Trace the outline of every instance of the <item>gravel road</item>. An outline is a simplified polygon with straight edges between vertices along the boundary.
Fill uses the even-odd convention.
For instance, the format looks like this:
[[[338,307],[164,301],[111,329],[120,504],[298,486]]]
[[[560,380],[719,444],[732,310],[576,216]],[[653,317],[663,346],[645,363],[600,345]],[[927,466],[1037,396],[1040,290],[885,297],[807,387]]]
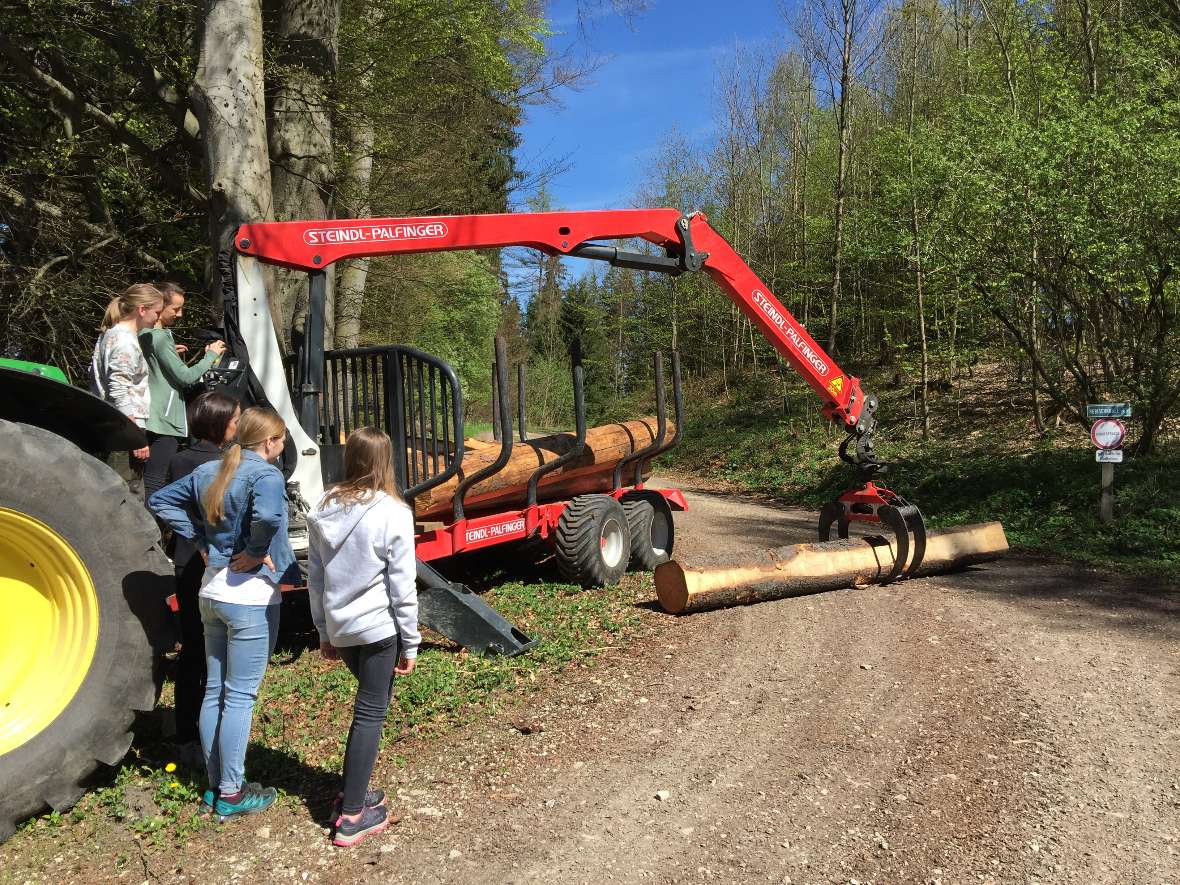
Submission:
[[[983,882],[1180,883],[1180,593],[1024,555],[999,563],[950,577],[804,597],[678,618],[657,615],[652,637],[585,678],[575,672],[548,696],[457,736],[436,755],[411,766],[419,795],[402,794],[406,818],[368,859],[396,878],[420,882]],[[678,523],[677,556],[689,565],[733,561],[750,551],[811,538],[814,514],[697,491]],[[508,725],[524,717],[545,729],[525,736]]]
[[[586,882],[979,883],[1180,883],[1180,596],[1175,589],[1015,554],[1002,562],[949,577],[803,597],[676,618],[645,608],[646,638],[626,649],[607,650],[592,667],[572,668],[551,688],[433,745],[405,750],[410,761],[395,803],[402,823],[352,852],[331,851],[320,828],[293,811],[226,830],[176,870],[132,870],[132,879],[223,881]],[[690,491],[690,512],[678,517],[677,557],[689,565],[733,561],[750,551],[811,538],[814,515],[730,496]]]

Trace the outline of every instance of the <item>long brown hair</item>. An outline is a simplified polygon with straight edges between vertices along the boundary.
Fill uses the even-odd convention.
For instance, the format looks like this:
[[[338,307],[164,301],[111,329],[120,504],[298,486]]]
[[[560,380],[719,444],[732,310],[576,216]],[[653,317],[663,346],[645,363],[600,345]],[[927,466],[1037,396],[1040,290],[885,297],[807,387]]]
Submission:
[[[225,494],[241,462],[242,448],[250,449],[263,443],[273,437],[285,435],[286,426],[281,417],[272,408],[255,406],[241,412],[234,442],[223,452],[218,471],[213,481],[204,494],[202,502],[207,523],[212,527],[220,523],[225,514],[224,507]]]
[[[240,405],[236,399],[224,393],[216,391],[208,391],[200,395],[189,408],[189,421],[190,433],[193,439],[211,442],[219,447],[224,444],[227,429],[229,424]]]
[[[162,304],[166,301],[164,295],[152,285],[147,283],[139,283],[129,287],[121,293],[113,297],[109,303],[100,327],[100,331],[106,331],[121,321],[129,318],[141,307],[146,307],[157,302]]]
[[[344,455],[345,479],[329,489],[320,506],[321,510],[335,502],[346,506],[365,501],[378,492],[384,492],[397,501],[404,500],[397,485],[393,464],[393,449],[390,437],[378,428],[367,426],[356,430],[347,437]]]

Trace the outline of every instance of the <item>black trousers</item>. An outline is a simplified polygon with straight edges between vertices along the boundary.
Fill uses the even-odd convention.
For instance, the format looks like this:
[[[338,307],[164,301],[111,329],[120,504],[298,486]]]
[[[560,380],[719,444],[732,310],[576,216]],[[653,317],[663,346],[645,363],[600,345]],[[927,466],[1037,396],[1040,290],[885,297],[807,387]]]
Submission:
[[[183,538],[178,546],[178,565],[176,569],[176,593],[179,611],[178,616],[180,630],[181,650],[176,662],[175,677],[175,699],[176,743],[184,743],[199,740],[198,718],[205,691],[206,669],[204,635],[198,600],[201,579],[206,566],[202,558]],[[182,552],[188,556],[182,566],[179,559]]]
[[[167,472],[170,460],[179,451],[180,438],[148,432],[150,454],[143,471],[143,479],[145,499],[150,497],[153,493],[164,487],[167,483]]]
[[[382,729],[392,694],[395,667],[398,661],[400,648],[399,637],[395,635],[375,643],[338,649],[341,658],[358,681],[353,720],[350,728],[344,762],[344,793],[342,809],[345,814],[356,814],[362,810],[366,793],[378,753]]]

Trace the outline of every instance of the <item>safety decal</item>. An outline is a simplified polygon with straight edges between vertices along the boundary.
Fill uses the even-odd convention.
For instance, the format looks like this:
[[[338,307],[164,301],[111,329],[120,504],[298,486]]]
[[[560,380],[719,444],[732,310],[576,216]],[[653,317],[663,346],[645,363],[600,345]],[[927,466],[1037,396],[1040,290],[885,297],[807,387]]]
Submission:
[[[831,380],[827,386],[827,391],[835,397],[837,397],[841,394],[844,384],[844,376],[837,376]]]

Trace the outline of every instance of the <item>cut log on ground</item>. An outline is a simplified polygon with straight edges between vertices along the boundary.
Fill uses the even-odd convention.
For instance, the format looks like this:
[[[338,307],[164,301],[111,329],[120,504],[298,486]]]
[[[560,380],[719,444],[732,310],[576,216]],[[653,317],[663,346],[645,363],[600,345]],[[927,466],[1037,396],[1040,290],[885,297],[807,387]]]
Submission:
[[[888,575],[894,563],[894,550],[886,538],[857,537],[844,540],[793,545],[766,551],[770,562],[688,570],[673,559],[657,567],[654,574],[658,599],[663,609],[670,613],[686,613],[876,583]],[[974,564],[997,559],[1009,550],[1001,523],[993,522],[929,531],[925,556],[913,578],[959,570]]]
[[[542,502],[568,498],[578,494],[605,492],[611,489],[613,471],[619,460],[653,443],[658,423],[653,416],[624,422],[588,428],[584,452],[568,463],[543,477],[538,488],[538,500]],[[525,504],[528,480],[536,469],[569,451],[576,439],[573,433],[559,433],[514,444],[511,457],[502,470],[474,486],[466,495],[465,505],[468,515]],[[500,452],[500,444],[467,440],[461,475],[418,496],[415,502],[416,517],[420,520],[448,520],[452,518],[452,501],[462,476],[470,476],[495,462]],[[630,484],[634,477],[634,464],[624,470],[623,484]],[[675,431],[675,423],[669,420],[664,440],[671,439]],[[647,466],[643,476],[651,475]]]

